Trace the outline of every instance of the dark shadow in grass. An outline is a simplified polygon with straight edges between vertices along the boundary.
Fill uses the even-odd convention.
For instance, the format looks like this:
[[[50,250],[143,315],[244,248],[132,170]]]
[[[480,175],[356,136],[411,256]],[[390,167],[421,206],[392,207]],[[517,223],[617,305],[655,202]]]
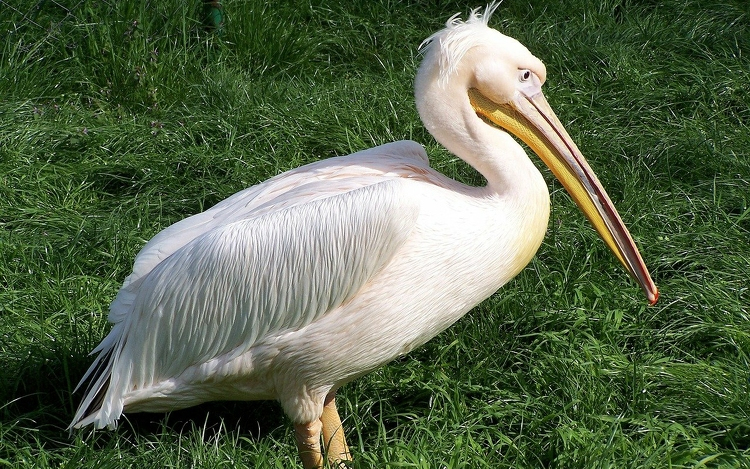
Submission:
[[[95,168],[90,174],[88,179],[99,192],[103,192],[113,196],[133,196],[142,190],[143,182],[138,170],[124,165],[109,166],[111,167]]]
[[[225,402],[211,402],[189,408],[168,413],[130,413],[120,417],[118,431],[98,430],[92,435],[91,427],[74,431],[72,438],[66,429],[85,392],[81,390],[71,395],[72,388],[90,365],[91,358],[79,350],[64,349],[48,350],[33,346],[28,348],[25,362],[9,364],[0,380],[0,403],[0,429],[6,437],[43,441],[47,448],[64,448],[71,444],[76,435],[85,439],[87,445],[98,448],[108,447],[123,437],[130,441],[137,441],[143,438],[149,439],[153,435],[185,435],[199,432],[204,441],[212,441],[224,434],[230,433],[238,437],[256,441],[267,437],[274,432],[290,424],[277,401]]]
[[[167,413],[139,413],[125,414],[120,423],[120,433],[124,436],[131,436],[167,433],[182,434],[200,429],[204,441],[210,441],[225,432],[238,432],[239,436],[256,440],[261,439],[289,423],[277,401],[257,401],[241,402],[217,401]]]

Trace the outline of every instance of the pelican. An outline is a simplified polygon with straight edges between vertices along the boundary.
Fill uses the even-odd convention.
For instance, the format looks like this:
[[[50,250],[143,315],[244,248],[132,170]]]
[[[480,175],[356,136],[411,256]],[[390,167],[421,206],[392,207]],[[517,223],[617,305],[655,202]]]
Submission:
[[[527,144],[551,169],[653,305],[659,294],[636,246],[606,192],[542,94],[546,66],[517,41],[487,26],[496,4],[483,10],[474,9],[465,22],[456,15],[423,43],[424,56],[415,81],[416,105],[423,123],[439,143],[477,169],[488,182],[483,188],[464,185],[430,168],[423,146],[411,141],[400,141],[296,168],[237,193],[208,210],[169,226],[149,241],[135,259],[133,270],[110,306],[111,331],[92,352],[99,354],[81,381],[90,384],[70,427],[113,427],[123,412],[164,412],[214,400],[278,400],[293,423],[299,452],[304,468],[323,467],[325,457],[333,466],[351,458],[335,403],[335,392],[343,385],[413,350],[440,333],[518,274],[529,263],[542,242],[548,222],[550,203],[546,182],[512,134]]]

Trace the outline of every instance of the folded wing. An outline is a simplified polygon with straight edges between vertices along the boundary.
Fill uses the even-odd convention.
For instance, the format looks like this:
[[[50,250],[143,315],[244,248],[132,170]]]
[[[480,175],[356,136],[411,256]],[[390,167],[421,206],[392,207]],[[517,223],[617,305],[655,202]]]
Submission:
[[[204,213],[168,228],[152,240],[139,255],[140,262],[111,305],[110,320],[115,323],[111,332],[95,350],[99,355],[83,379],[91,383],[72,425],[77,427],[92,423],[98,428],[112,424],[122,414],[125,394],[180,375],[185,370],[218,357],[235,358],[263,340],[283,331],[301,329],[350,298],[391,259],[409,236],[418,215],[418,206],[403,195],[405,181],[416,167],[430,169],[418,150],[391,173],[375,167],[358,176],[354,173],[330,181],[331,167],[321,172],[329,178],[314,178],[295,184],[264,199],[270,188],[266,183],[247,190],[264,189],[254,194],[239,193]],[[334,170],[352,172],[351,164]],[[171,237],[161,235],[171,230]]]

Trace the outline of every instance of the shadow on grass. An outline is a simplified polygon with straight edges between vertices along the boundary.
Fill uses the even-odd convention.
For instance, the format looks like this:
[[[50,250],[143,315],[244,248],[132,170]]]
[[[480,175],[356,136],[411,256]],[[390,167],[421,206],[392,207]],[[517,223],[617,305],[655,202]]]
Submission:
[[[210,441],[215,440],[217,436],[228,431],[237,432],[240,436],[256,440],[264,438],[279,428],[290,424],[279,404],[275,401],[258,401],[240,402],[218,401],[203,404],[185,409],[173,411],[166,414],[156,413],[141,413],[125,414],[120,423],[121,433],[125,436],[132,436],[155,434],[167,432],[180,434],[200,428],[204,441]]]
[[[0,438],[7,444],[14,442],[35,445],[31,442],[43,443],[45,449],[62,449],[73,444],[75,435],[79,435],[90,445],[97,447],[109,446],[114,441],[140,441],[166,435],[199,434],[203,441],[215,441],[224,434],[232,433],[237,437],[254,441],[262,440],[278,429],[290,423],[276,401],[227,402],[211,402],[189,408],[166,413],[135,413],[123,415],[119,420],[117,432],[102,430],[96,431],[96,437],[91,438],[91,427],[75,431],[71,436],[66,429],[84,393],[80,390],[73,394],[72,390],[91,362],[91,357],[78,353],[44,350],[32,345],[28,347],[27,361],[9,365],[1,379],[3,392],[0,399]],[[12,459],[12,455],[3,455],[5,444],[0,449],[0,459]]]

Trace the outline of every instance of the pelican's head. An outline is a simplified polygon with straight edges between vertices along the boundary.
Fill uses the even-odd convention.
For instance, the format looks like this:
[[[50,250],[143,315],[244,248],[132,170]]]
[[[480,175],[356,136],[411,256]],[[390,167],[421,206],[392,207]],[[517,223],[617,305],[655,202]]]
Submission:
[[[428,108],[444,106],[455,98],[454,93],[461,94],[460,99],[470,104],[470,110],[482,119],[484,125],[509,132],[527,144],[544,162],[563,185],[628,272],[639,284],[653,305],[658,299],[658,291],[628,231],[596,176],[548,104],[542,92],[542,86],[546,79],[546,69],[543,63],[518,41],[488,27],[488,20],[499,4],[493,2],[482,13],[479,9],[473,10],[465,22],[454,16],[446,23],[446,28],[430,36],[422,45],[425,56],[416,80],[417,95],[429,87],[432,91],[417,98],[417,105],[428,129],[435,126],[425,115]],[[468,131],[463,137],[469,139],[481,133]]]
[[[497,102],[509,102],[514,96],[520,83],[530,83],[534,81],[540,87],[546,79],[546,69],[544,64],[537,58],[520,42],[489,27],[487,23],[490,17],[499,4],[493,3],[483,13],[478,9],[473,10],[466,21],[461,20],[457,14],[450,18],[446,24],[446,28],[434,34],[425,40],[419,48],[425,52],[425,57],[420,69],[420,75],[436,81],[444,88],[451,82],[460,82],[481,90],[491,99]]]

